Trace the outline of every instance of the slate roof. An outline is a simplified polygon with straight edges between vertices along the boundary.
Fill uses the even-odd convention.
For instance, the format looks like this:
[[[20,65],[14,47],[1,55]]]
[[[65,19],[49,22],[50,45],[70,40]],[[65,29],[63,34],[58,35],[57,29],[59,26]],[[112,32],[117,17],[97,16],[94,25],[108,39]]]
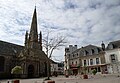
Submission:
[[[114,50],[114,48],[120,48],[120,40],[116,40],[118,41],[113,41],[109,43],[106,49],[109,50],[110,49],[109,46],[112,45]]]
[[[0,55],[15,55],[20,53],[21,51],[22,49],[23,51],[24,46],[19,45],[7,42],[3,41],[0,40]]]
[[[82,47],[78,49],[71,53],[73,54],[79,52],[81,57],[81,55],[84,55],[84,51],[88,52],[88,56],[89,55],[91,50],[97,51],[96,50],[96,49],[100,51],[98,52],[102,51],[102,48],[94,45],[89,44],[91,45],[88,45],[84,47]]]

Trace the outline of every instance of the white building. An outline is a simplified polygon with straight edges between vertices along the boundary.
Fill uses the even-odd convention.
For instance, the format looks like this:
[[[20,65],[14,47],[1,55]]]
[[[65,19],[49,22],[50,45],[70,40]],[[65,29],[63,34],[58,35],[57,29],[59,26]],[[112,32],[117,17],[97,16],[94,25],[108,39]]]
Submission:
[[[118,41],[114,41],[109,43],[106,49],[105,54],[105,59],[107,67],[108,74],[109,73],[120,73],[120,40]]]
[[[87,68],[87,73],[91,73],[92,68],[93,69],[96,69],[98,73],[103,73],[101,74],[110,73],[120,73],[120,40],[116,41],[114,41],[109,43],[107,47],[106,48],[104,43],[101,44],[101,47],[96,46],[92,45],[88,45],[80,48],[79,49],[75,48],[76,49],[72,50],[71,45],[70,48],[65,48],[65,63],[64,68],[65,66],[65,73],[67,70],[67,74],[80,74],[84,71],[85,65]],[[71,50],[69,49],[71,48]]]
[[[51,75],[53,75],[58,72],[58,63],[55,62],[51,60]]]
[[[77,50],[77,45],[72,46],[74,45],[69,45],[69,47],[65,48],[65,56],[64,69],[64,74],[68,74],[69,73],[70,65],[69,59],[70,55],[73,51]]]
[[[79,48],[80,49],[77,49],[72,52],[67,51],[67,49],[65,49],[66,56],[65,57],[65,64],[66,62],[65,66],[66,68],[69,72],[66,73],[71,74],[82,74],[80,73],[84,72],[84,67],[87,66],[87,73],[91,73],[92,69],[96,69],[98,71],[96,72],[104,73],[105,73],[105,72],[107,68],[105,64],[104,52],[103,48],[105,49],[104,45],[101,47],[96,46],[92,45],[87,45],[87,46]]]

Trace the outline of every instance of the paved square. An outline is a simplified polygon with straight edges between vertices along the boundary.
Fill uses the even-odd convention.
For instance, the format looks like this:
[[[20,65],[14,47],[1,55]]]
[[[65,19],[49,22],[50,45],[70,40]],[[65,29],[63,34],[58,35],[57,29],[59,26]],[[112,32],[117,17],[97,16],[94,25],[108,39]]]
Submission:
[[[120,77],[118,77],[118,73],[117,75],[94,75],[96,76],[89,75],[89,79],[82,79],[82,76],[81,75],[75,76],[69,76],[69,78],[63,77],[65,76],[52,77],[50,78],[56,82],[54,83],[120,83]],[[35,79],[20,79],[20,83],[44,83],[42,82],[46,83],[48,82],[43,80],[46,78],[37,78]],[[0,83],[8,83],[7,80],[1,80]],[[11,79],[9,83],[13,83],[11,81]]]

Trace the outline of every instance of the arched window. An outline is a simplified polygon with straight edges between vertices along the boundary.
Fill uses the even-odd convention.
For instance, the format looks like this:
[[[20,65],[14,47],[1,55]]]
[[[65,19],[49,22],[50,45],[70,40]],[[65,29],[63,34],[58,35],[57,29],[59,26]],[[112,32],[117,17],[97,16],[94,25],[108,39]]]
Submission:
[[[4,67],[5,59],[3,56],[0,56],[0,72],[4,71]]]

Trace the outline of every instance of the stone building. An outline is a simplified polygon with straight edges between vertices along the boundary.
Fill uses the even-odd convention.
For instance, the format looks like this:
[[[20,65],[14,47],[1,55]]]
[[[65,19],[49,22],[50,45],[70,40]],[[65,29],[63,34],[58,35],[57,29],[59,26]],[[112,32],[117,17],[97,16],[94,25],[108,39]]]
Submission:
[[[87,69],[87,71],[85,72],[90,73],[91,73],[93,69],[96,69],[98,73],[105,73],[106,69],[105,61],[104,54],[105,54],[101,47],[96,46],[92,45],[89,45],[81,48],[83,49],[79,52],[81,52],[80,59],[80,63],[82,64],[80,64],[82,72],[84,71],[84,67],[88,68]]]
[[[55,76],[53,75],[57,74],[58,70],[58,63],[53,61],[52,59],[51,61],[51,65],[50,63],[51,67],[51,76]]]
[[[68,70],[67,74],[79,74],[84,73],[84,69],[85,67],[87,68],[86,72],[89,73],[91,73],[92,69],[96,69],[97,71],[97,72],[101,73],[105,73],[106,69],[104,54],[105,54],[104,49],[105,49],[103,45],[102,43],[102,47],[100,47],[92,45],[88,45],[84,47],[82,47],[78,49],[77,49],[74,51],[68,54],[67,52],[70,50],[68,50],[66,51],[65,49],[65,55],[66,53],[65,58],[65,63],[68,63],[64,65],[67,67],[67,72]]]
[[[37,23],[37,18],[36,7],[34,10],[34,14],[33,14],[31,26],[30,32],[29,34],[26,30],[25,41],[25,46],[22,46],[6,42],[2,41],[0,41],[0,49],[1,47],[0,52],[0,78],[6,78],[11,76],[11,69],[17,65],[21,66],[23,70],[22,74],[21,75],[22,78],[32,77],[36,77],[47,76],[47,67],[48,63],[47,63],[49,59],[48,58],[47,56],[42,49],[42,36],[41,31],[39,35],[38,36]]]

